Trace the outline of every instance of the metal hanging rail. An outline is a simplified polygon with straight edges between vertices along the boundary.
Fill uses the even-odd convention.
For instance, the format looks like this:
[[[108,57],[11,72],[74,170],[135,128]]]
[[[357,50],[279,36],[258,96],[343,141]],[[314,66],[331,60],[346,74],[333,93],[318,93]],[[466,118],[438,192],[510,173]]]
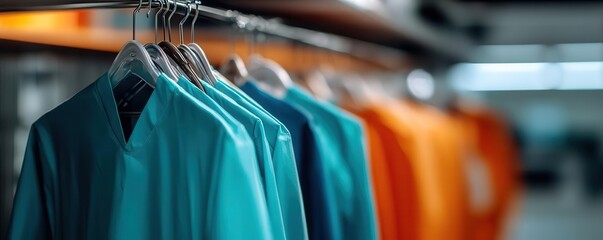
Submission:
[[[336,35],[307,29],[289,26],[282,23],[275,19],[268,20],[258,16],[244,14],[237,11],[220,9],[202,5],[198,5],[199,16],[233,25],[239,28],[249,31],[255,32],[286,39],[295,42],[335,52],[347,54],[355,57],[365,59],[367,58],[379,61],[384,57],[390,58],[401,58],[407,55],[398,49],[383,46]],[[139,1],[133,0],[106,0],[102,1],[86,0],[25,0],[18,3],[4,4],[0,7],[0,12],[12,12],[31,11],[54,10],[95,9],[135,8],[139,3]],[[188,5],[182,2],[169,0],[173,4],[178,5],[176,12],[182,15],[186,14]],[[153,0],[153,7],[157,7],[158,3]],[[191,15],[195,14],[196,9],[193,7]],[[148,2],[145,2],[144,7],[148,7]]]

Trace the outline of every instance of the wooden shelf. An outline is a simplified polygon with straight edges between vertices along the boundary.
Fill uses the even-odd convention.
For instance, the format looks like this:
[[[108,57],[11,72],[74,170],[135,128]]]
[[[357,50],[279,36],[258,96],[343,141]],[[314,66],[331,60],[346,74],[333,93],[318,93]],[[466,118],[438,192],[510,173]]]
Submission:
[[[306,46],[295,45],[285,41],[270,41],[257,44],[252,48],[267,58],[273,59],[289,71],[298,72],[308,71],[321,65],[328,65],[334,68],[362,72],[387,69],[392,70],[403,70],[412,65],[407,59],[393,56],[389,57],[372,59],[358,59],[344,54],[328,53],[324,51]],[[120,30],[112,29],[79,27],[75,25],[58,27],[46,26],[26,26],[8,27],[0,25],[0,39],[9,41],[30,43],[107,52],[118,52],[124,44],[132,38],[132,32],[128,29]],[[246,56],[253,52],[250,44],[241,39],[233,42],[227,31],[197,29],[197,41],[203,48],[212,64],[218,65],[231,54],[235,53],[241,56]],[[136,39],[142,43],[154,42],[154,31],[137,30]],[[174,42],[178,42],[178,32],[173,28]],[[0,20],[8,15],[0,15]],[[187,31],[185,39],[190,39]]]
[[[394,6],[394,4],[401,4],[412,3],[416,1],[395,1],[325,0],[317,1],[295,0],[207,0],[202,3],[207,6],[238,10],[244,13],[259,15],[265,17],[273,16],[283,19],[286,24],[335,34],[405,50],[420,58],[427,58],[431,60],[441,60],[456,61],[465,59],[473,46],[473,44],[468,37],[457,32],[443,30],[427,24],[418,17],[412,6]],[[75,9],[100,7],[110,5],[114,7],[137,5],[137,1],[127,0],[22,0],[4,4],[0,7],[0,11],[30,11],[38,9]],[[359,7],[354,4],[363,4],[371,2],[370,6],[364,7]]]

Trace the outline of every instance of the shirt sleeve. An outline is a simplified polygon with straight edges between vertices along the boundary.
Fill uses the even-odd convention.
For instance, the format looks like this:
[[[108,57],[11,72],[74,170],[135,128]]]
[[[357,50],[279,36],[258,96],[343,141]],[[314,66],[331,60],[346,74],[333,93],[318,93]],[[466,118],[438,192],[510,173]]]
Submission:
[[[208,211],[208,222],[209,239],[272,239],[267,211],[258,166],[251,140],[243,141],[235,139],[227,134],[223,134],[216,139],[218,148],[215,160],[222,162],[217,167],[214,182],[210,191],[211,199]]]
[[[12,239],[24,240],[31,239],[51,239],[51,226],[49,218],[49,213],[47,208],[50,204],[46,202],[44,177],[43,176],[42,154],[39,145],[40,144],[35,125],[30,132],[22,168],[15,197],[7,238]]]
[[[291,136],[281,129],[279,132],[279,137],[273,155],[275,172],[281,204],[286,231],[288,239],[297,240],[307,239],[307,229],[302,196],[300,184],[293,147],[291,141]]]

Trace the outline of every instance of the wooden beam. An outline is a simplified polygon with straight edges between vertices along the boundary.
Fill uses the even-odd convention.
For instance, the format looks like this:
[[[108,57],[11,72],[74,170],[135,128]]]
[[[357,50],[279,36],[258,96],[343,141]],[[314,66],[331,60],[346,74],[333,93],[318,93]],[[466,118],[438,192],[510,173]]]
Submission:
[[[269,39],[264,42],[250,44],[243,39],[232,40],[232,36],[223,31],[198,29],[196,33],[196,42],[202,46],[212,64],[218,65],[233,52],[244,57],[252,53],[260,54],[275,61],[291,72],[300,72],[307,71],[322,65],[327,65],[333,68],[348,71],[361,72],[391,70],[403,70],[410,66],[409,60],[396,55],[376,56],[371,59],[363,59],[340,53],[328,52],[324,50],[303,45],[294,44],[280,39]],[[111,52],[118,52],[125,43],[132,38],[132,30],[123,30],[83,27],[76,24],[64,24],[63,21],[70,22],[70,18],[78,18],[74,11],[55,11],[44,14],[34,13],[0,14],[0,39],[13,41],[100,51]],[[154,32],[149,30],[137,30],[136,39],[142,43],[154,42]],[[178,43],[178,34],[177,29],[172,29],[174,37],[173,42]],[[18,21],[32,17],[33,25]],[[191,39],[188,31],[185,35],[185,40]],[[46,21],[48,24],[40,24],[40,21]],[[53,26],[52,21],[57,21]]]

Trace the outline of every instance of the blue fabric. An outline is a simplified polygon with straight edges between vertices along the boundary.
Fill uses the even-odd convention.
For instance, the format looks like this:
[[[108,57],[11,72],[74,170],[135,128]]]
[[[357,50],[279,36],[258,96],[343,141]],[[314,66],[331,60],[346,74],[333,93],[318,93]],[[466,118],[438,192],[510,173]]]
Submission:
[[[275,98],[259,89],[255,83],[249,81],[239,87],[249,96],[275,117],[279,119],[287,128],[291,135],[296,158],[302,191],[309,235],[310,239],[329,239],[331,235],[331,227],[328,221],[324,176],[316,139],[315,132],[310,123],[312,115],[302,109],[297,108],[282,100]]]
[[[265,126],[266,134],[272,153],[272,158],[274,167],[281,206],[287,239],[308,239],[308,235],[302,195],[291,136],[287,128],[246,94],[242,93],[225,83],[218,81],[214,87],[232,99],[238,104],[248,110],[261,119]]]
[[[304,152],[302,146],[303,146],[300,140],[302,136],[301,132],[304,126],[308,126],[308,113],[302,113],[303,110],[299,110],[287,103],[283,101],[273,97],[257,87],[255,83],[248,81],[239,87],[242,91],[250,97],[269,113],[285,125],[292,137],[292,142],[295,153],[295,158],[299,166],[300,161],[304,158]]]
[[[277,184],[272,159],[272,157],[266,137],[264,127],[262,121],[252,113],[240,106],[227,96],[218,91],[210,85],[204,82],[202,84],[206,92],[204,93],[189,82],[182,85],[188,85],[198,98],[202,98],[213,103],[214,107],[227,111],[243,125],[251,136],[255,146],[257,157],[259,161],[260,171],[263,178],[263,182],[265,189],[265,197],[266,197],[272,232],[275,239],[286,239],[280,199],[279,198]]]
[[[272,239],[267,211],[254,148],[250,137],[243,128],[230,125],[215,111],[191,97],[162,74],[127,142],[124,137],[109,79],[104,75],[95,82],[35,122],[32,127],[17,191],[7,239]]]
[[[366,149],[364,141],[364,132],[358,120],[330,104],[313,99],[310,95],[295,87],[290,87],[284,100],[289,103],[303,109],[312,114],[312,119],[310,123],[315,130],[318,143],[318,150],[320,154],[322,173],[324,177],[327,212],[328,216],[325,220],[330,230],[328,239],[377,239],[376,223],[371,186],[369,180],[368,173]]]

